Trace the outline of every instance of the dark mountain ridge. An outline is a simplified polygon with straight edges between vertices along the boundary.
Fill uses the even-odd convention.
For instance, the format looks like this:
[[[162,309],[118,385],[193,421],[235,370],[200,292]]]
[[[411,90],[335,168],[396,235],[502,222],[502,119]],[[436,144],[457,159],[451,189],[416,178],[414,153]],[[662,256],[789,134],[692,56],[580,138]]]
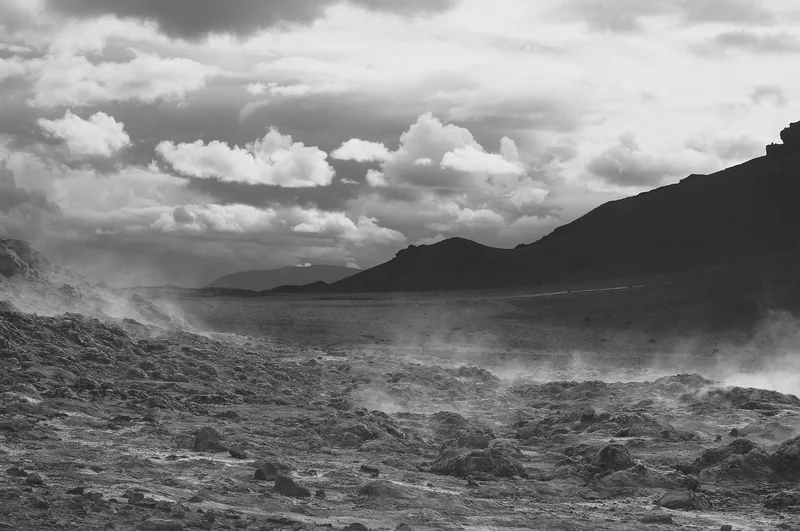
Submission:
[[[329,284],[339,281],[358,272],[356,269],[330,265],[313,265],[306,267],[288,267],[271,270],[261,270],[236,273],[224,276],[209,284],[206,288],[224,288],[257,291],[267,291],[283,286],[298,286],[321,282]]]

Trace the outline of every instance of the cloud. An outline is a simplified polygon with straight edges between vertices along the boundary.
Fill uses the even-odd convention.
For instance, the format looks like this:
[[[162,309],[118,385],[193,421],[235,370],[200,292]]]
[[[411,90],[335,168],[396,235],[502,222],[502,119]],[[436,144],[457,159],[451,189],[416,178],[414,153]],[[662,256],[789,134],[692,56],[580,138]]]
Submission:
[[[719,55],[734,51],[740,51],[763,55],[779,55],[800,53],[800,41],[792,34],[786,32],[766,33],[757,33],[745,30],[736,30],[718,34],[709,41],[695,45],[693,48],[695,52],[701,55]]]
[[[38,190],[29,190],[18,186],[15,177],[14,171],[9,167],[8,160],[3,159],[0,163],[0,236],[36,240],[44,233],[48,225],[62,214],[58,205],[47,198],[46,194]]]
[[[51,137],[63,140],[71,152],[78,155],[109,157],[130,144],[130,138],[124,130],[124,124],[116,122],[114,118],[102,112],[95,113],[87,121],[67,111],[63,118],[55,120],[39,119],[37,124]]]
[[[343,212],[330,212],[317,209],[306,209],[295,207],[285,209],[261,208],[240,204],[223,205],[215,204],[187,205],[175,208],[172,212],[162,214],[152,225],[153,229],[161,232],[210,233],[256,233],[262,235],[266,233],[291,233],[334,240],[359,245],[370,243],[379,244],[396,244],[405,242],[405,237],[397,231],[378,226],[375,218],[360,216],[354,221]]]
[[[384,144],[356,139],[351,139],[343,143],[338,148],[331,153],[332,158],[339,160],[350,160],[360,162],[367,162],[386,161],[390,156],[390,151]]]
[[[739,162],[759,156],[763,154],[765,147],[765,143],[747,135],[724,136],[724,135],[710,137],[706,135],[697,135],[687,140],[686,147],[694,151],[713,155],[721,159],[726,162]]]
[[[272,127],[263,138],[242,147],[236,146],[230,147],[226,142],[212,141],[207,144],[200,140],[190,143],[176,143],[169,141],[163,141],[156,146],[156,152],[179,174],[190,177],[201,178],[214,178],[220,181],[270,185],[294,188],[325,186],[330,184],[335,174],[334,169],[326,162],[327,154],[316,147],[306,146],[300,142],[293,142],[291,136],[281,134]]]
[[[233,2],[222,2],[214,0],[49,0],[48,5],[50,9],[65,15],[77,17],[94,17],[104,15],[115,15],[119,17],[128,17],[155,22],[163,32],[173,37],[188,39],[199,39],[213,33],[228,33],[240,36],[247,36],[265,28],[282,27],[295,24],[308,24],[323,17],[329,7],[339,4],[344,0],[237,0]],[[349,0],[353,4],[366,9],[406,15],[444,11],[453,7],[458,0]]]
[[[369,169],[366,174],[366,180],[369,185],[373,187],[385,187],[389,185],[384,175],[381,171],[373,169]]]
[[[483,173],[491,175],[500,174],[522,175],[525,171],[521,164],[507,160],[503,155],[495,153],[488,153],[471,145],[461,148],[456,148],[452,151],[447,153],[442,157],[441,164],[441,168],[448,168],[467,173]],[[414,163],[417,165],[420,158]]]
[[[658,185],[668,177],[678,175],[686,171],[684,167],[658,154],[653,150],[640,142],[634,133],[626,133],[619,136],[616,142],[611,146],[591,159],[587,167],[590,172],[612,184],[624,186],[653,186]]]
[[[292,227],[292,231],[299,233],[312,234],[332,238],[341,239],[358,244],[372,243],[383,244],[394,244],[403,243],[407,240],[401,232],[377,226],[377,219],[364,216],[359,216],[355,222],[343,212],[327,212],[315,209],[294,211],[304,221]]]
[[[152,225],[153,229],[164,232],[227,233],[242,233],[274,230],[278,216],[276,211],[272,209],[262,209],[247,205],[238,204],[228,205],[204,204],[206,205],[189,205],[177,207],[170,213],[162,214]]]
[[[25,72],[25,68],[22,62],[15,58],[5,58],[0,57],[0,82],[16,77],[22,76]]]
[[[401,135],[399,147],[394,151],[390,151],[382,144],[355,139],[349,140],[333,153],[333,157],[357,160],[381,162],[381,170],[368,172],[367,179],[372,186],[389,186],[400,187],[406,185],[455,192],[517,185],[526,171],[519,159],[519,153],[513,140],[504,137],[501,141],[501,153],[488,153],[475,139],[468,129],[441,122],[430,113],[424,113]]]
[[[616,0],[572,0],[557,9],[557,13],[564,18],[581,20],[596,31],[623,33],[637,33],[645,30],[644,21],[649,18],[660,16],[669,16],[676,17],[684,24],[731,23],[754,25],[764,25],[774,23],[775,15],[765,8],[759,0]]]
[[[334,92],[341,88],[334,85],[326,84],[316,87],[306,84],[299,84],[282,86],[274,82],[266,84],[259,82],[246,84],[243,88],[252,95],[256,96],[268,93],[275,96],[294,97],[300,97],[308,95],[314,92],[320,93],[325,92]]]
[[[38,107],[69,106],[82,106],[134,100],[149,103],[161,100],[180,100],[189,92],[203,88],[211,73],[211,69],[193,60],[184,58],[163,58],[158,55],[138,52],[133,60],[126,62],[101,62],[96,64],[81,56],[69,55],[55,55],[31,62],[36,70],[36,78],[33,84],[34,95],[30,100],[31,104]]]
[[[777,107],[785,107],[787,104],[787,99],[784,91],[781,87],[777,86],[762,85],[753,89],[750,97],[754,104],[759,104],[765,101],[772,101]]]

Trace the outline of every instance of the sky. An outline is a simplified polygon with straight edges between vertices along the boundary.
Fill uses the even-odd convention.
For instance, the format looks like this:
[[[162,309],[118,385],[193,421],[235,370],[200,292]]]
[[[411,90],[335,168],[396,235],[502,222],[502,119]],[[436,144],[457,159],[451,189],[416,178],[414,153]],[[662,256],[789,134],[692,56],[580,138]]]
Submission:
[[[761,155],[789,122],[800,120],[800,76],[793,67],[800,58],[800,6],[789,0],[266,0],[0,0],[0,236],[29,239],[56,264],[69,265],[92,280],[122,285],[165,284],[199,286],[230,272],[305,264],[332,264],[365,269],[391,259],[401,249],[457,236],[502,248],[531,242],[606,202],[675,182],[693,173],[711,173]]]

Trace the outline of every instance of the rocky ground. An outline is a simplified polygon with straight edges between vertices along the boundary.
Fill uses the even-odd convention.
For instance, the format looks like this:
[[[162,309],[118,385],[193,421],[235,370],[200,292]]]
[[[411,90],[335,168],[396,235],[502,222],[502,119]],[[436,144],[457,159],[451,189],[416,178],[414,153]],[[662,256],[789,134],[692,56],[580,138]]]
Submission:
[[[689,529],[792,529],[800,508],[800,438],[795,438],[800,417],[800,399],[773,391],[723,386],[694,373],[619,383],[558,380],[541,382],[533,374],[494,374],[491,368],[440,362],[419,350],[402,352],[389,346],[335,350],[226,334],[203,335],[126,320],[103,320],[72,313],[47,317],[19,312],[6,303],[0,312],[0,458],[5,463],[0,480],[0,529],[530,529],[626,529],[683,527]]]
[[[541,370],[522,359],[531,352],[497,344],[492,357],[474,354],[495,347],[460,330],[461,340],[476,340],[472,350],[456,348],[441,335],[436,342],[411,342],[402,334],[369,334],[395,315],[372,307],[357,334],[340,306],[335,312],[344,330],[332,333],[330,320],[319,320],[318,301],[302,300],[265,317],[261,334],[198,331],[198,307],[187,307],[187,321],[176,320],[174,308],[159,306],[137,296],[38,282],[26,293],[22,284],[0,282],[0,316],[0,529],[153,530],[211,529],[294,530],[516,530],[687,529],[800,530],[800,398],[770,390],[725,385],[708,374],[681,374],[622,362],[609,374],[607,354]],[[430,300],[427,322],[436,328],[457,325]],[[478,298],[469,306],[457,303],[473,323],[487,302]],[[273,317],[284,321],[284,334],[273,334]],[[205,301],[216,313],[231,301]],[[547,337],[561,337],[565,332],[551,323]],[[369,305],[368,301],[348,301],[350,309]],[[653,344],[637,335],[636,349]],[[596,337],[588,324],[581,337]],[[407,304],[397,300],[384,308]]]

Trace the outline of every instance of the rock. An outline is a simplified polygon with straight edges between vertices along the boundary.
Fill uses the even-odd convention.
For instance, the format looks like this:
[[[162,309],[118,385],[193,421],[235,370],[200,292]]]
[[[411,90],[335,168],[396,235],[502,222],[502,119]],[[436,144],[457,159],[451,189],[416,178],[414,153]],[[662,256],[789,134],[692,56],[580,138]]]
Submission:
[[[25,481],[26,485],[36,486],[40,486],[44,483],[42,478],[39,474],[34,472],[28,475]]]
[[[37,509],[46,510],[50,508],[50,503],[36,496],[31,498],[31,503],[33,507]]]
[[[229,454],[233,457],[237,459],[249,459],[249,453],[245,450],[238,447],[234,447],[229,450]]]
[[[7,468],[6,472],[9,476],[14,477],[27,477],[28,475],[28,471],[27,473],[24,469],[17,467],[12,467],[8,469]]]
[[[442,453],[431,465],[431,472],[465,478],[469,476],[482,477],[486,476],[507,477],[517,476],[522,477],[527,477],[526,471],[517,458],[504,448],[488,448],[475,450],[456,456],[450,456]]]
[[[360,470],[362,472],[369,475],[378,476],[380,473],[379,469],[368,465],[361,465]]]
[[[674,521],[671,515],[659,514],[661,515],[649,515],[644,517],[640,519],[640,522],[646,524],[658,524],[673,525]]]
[[[743,455],[759,447],[756,443],[746,439],[737,439],[723,447],[710,449],[703,452],[685,471],[686,473],[697,474],[703,470],[723,461],[733,455]]]
[[[364,525],[360,523],[352,523],[342,528],[342,531],[369,531],[369,528]]]
[[[49,264],[43,255],[34,250],[27,242],[21,240],[7,239],[0,239],[0,275],[4,276],[8,278],[19,276],[25,278],[37,278],[43,276]]]
[[[723,525],[720,527],[720,531],[733,531],[733,526],[731,525]]]
[[[286,473],[291,471],[291,467],[283,463],[275,462],[265,462],[257,469],[254,475],[254,479],[261,481],[274,481],[281,472]]]
[[[325,499],[327,495],[325,491],[322,489],[317,489],[315,493],[315,497],[321,499]]]
[[[179,522],[160,519],[148,519],[138,524],[135,528],[139,531],[183,531],[184,529],[183,525]]]
[[[800,478],[800,435],[781,443],[773,455],[775,463],[775,469],[779,471],[781,475],[790,478]]]
[[[626,448],[620,444],[613,443],[605,446],[596,454],[592,461],[592,464],[605,470],[617,471],[627,469],[635,465],[635,462]]]
[[[766,508],[775,510],[788,509],[793,509],[800,506],[800,491],[794,490],[784,491],[768,495],[763,499],[763,506]]]
[[[217,430],[212,427],[204,427],[195,435],[194,444],[194,449],[197,451],[204,451],[217,452],[226,451],[227,449],[222,443],[222,436]]]
[[[293,479],[286,475],[282,474],[278,474],[275,479],[275,483],[273,489],[274,492],[289,497],[303,498],[312,496],[309,489],[296,483]]]
[[[387,481],[382,480],[378,481],[374,481],[363,485],[359,488],[358,493],[365,496],[396,499],[409,498],[410,496],[408,492],[399,486]]]
[[[691,491],[684,491],[675,490],[665,493],[658,501],[658,506],[665,508],[677,510],[711,510],[711,504],[705,496]]]

